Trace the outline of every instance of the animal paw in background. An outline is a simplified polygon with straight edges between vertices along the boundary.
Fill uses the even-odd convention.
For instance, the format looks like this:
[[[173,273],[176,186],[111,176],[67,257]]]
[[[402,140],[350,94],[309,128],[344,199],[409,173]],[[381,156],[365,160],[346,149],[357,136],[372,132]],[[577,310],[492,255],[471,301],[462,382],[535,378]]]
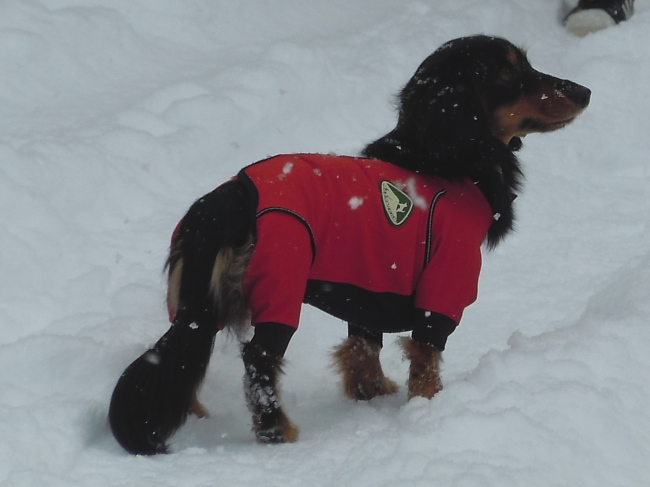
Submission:
[[[566,2],[569,9],[571,9],[564,19],[565,25],[569,31],[578,36],[582,37],[620,23],[628,19],[633,15],[634,7],[634,0],[579,0],[577,5],[573,2]]]

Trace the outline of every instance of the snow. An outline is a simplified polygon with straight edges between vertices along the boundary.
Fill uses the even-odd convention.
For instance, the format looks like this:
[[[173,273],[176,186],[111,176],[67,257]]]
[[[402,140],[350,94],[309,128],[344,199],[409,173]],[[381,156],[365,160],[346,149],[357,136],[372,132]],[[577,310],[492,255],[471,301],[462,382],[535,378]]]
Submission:
[[[387,0],[274,1],[4,0],[0,5],[0,481],[1,486],[281,486],[642,486],[650,479],[650,387],[646,376],[650,366],[650,161],[649,80],[650,1],[638,0],[632,20],[580,39],[560,25],[564,2],[528,0],[448,0],[399,2]],[[299,443],[264,447],[254,442],[241,384],[244,371],[235,339],[220,336],[201,397],[213,416],[201,420],[194,418],[172,439],[172,454],[149,458],[128,456],[113,440],[106,424],[109,397],[122,370],[167,330],[163,267],[171,231],[190,203],[247,164],[282,151],[356,154],[363,145],[395,126],[393,97],[429,53],[451,38],[476,33],[499,34],[526,48],[534,67],[581,83],[593,89],[592,106],[572,125],[556,133],[528,136],[521,154],[527,185],[517,200],[518,231],[485,257],[478,301],[466,311],[462,325],[449,339],[443,372],[445,389],[432,400],[406,400],[406,392],[360,404],[344,398],[329,363],[329,351],[347,332],[341,323],[308,307],[288,351],[282,396],[288,413],[302,429]],[[387,375],[403,384],[408,370],[394,337],[387,337],[381,358]]]
[[[359,208],[364,202],[364,197],[360,197],[356,196],[349,199],[348,203],[349,207],[353,210],[355,210]]]

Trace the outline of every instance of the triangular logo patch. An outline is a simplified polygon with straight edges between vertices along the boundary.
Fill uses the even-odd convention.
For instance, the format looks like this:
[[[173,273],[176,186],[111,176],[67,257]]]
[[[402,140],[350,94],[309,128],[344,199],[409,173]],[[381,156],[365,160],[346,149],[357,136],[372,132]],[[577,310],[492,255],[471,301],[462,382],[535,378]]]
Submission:
[[[381,194],[384,208],[387,216],[391,223],[396,226],[400,226],[409,218],[414,206],[412,199],[403,191],[390,181],[382,181],[381,186]]]

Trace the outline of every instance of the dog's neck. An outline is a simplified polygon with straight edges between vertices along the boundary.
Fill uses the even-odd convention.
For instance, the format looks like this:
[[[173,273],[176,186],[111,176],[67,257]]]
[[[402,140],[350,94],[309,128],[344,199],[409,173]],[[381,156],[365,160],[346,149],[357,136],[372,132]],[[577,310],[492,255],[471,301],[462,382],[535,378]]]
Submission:
[[[440,147],[435,150],[427,150],[412,141],[404,141],[397,131],[394,131],[368,145],[362,152],[363,156],[389,162],[421,174],[428,175],[450,180],[470,179],[475,182],[489,203],[494,216],[494,220],[488,232],[487,245],[493,249],[514,227],[514,218],[513,202],[520,187],[522,176],[518,160],[513,151],[521,149],[521,139],[514,137],[506,144],[494,137],[481,140],[469,140],[457,145]]]

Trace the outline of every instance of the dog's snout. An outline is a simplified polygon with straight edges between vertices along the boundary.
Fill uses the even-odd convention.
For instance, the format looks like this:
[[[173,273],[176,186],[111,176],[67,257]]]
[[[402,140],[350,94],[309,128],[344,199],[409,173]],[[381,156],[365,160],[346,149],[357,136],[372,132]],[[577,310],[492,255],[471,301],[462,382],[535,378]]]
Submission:
[[[574,103],[581,108],[585,108],[589,105],[591,94],[591,90],[576,83],[566,80],[562,80],[557,88]]]

